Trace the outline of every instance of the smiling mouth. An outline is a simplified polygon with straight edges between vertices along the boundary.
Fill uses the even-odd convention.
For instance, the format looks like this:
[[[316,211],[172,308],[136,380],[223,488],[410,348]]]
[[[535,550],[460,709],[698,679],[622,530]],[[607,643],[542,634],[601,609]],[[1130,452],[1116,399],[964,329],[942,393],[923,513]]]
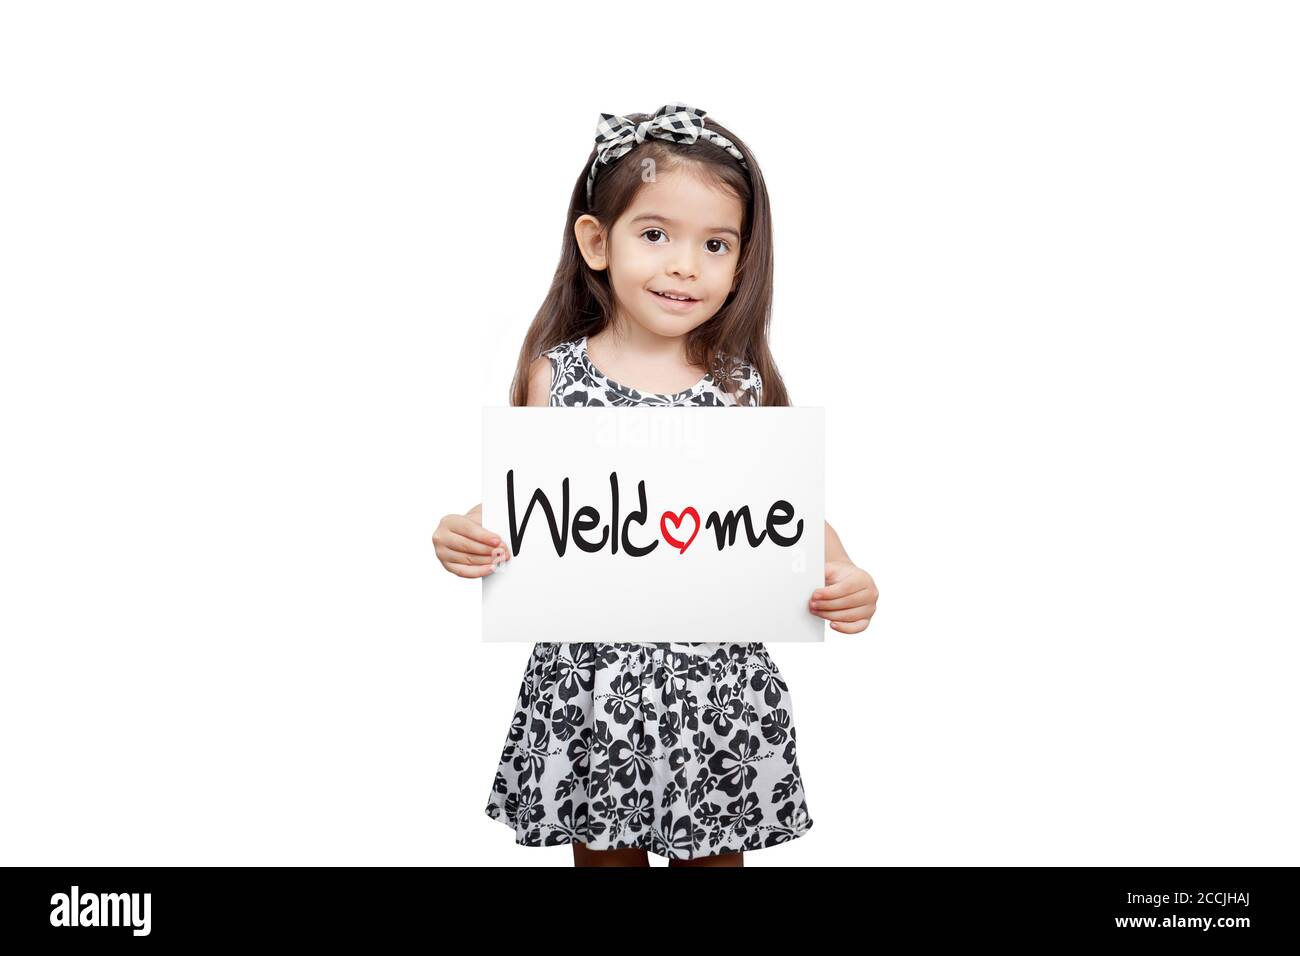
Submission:
[[[672,301],[689,303],[690,302],[696,302],[700,300],[689,297],[681,297],[655,291],[656,290],[649,290],[654,294],[659,297]]]

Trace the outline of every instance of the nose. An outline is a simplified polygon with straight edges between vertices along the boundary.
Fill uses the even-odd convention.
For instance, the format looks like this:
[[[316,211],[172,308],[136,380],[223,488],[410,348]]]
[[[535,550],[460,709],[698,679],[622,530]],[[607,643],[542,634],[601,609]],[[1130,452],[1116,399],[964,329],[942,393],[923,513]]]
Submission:
[[[680,278],[695,278],[697,274],[697,261],[695,252],[678,247],[673,258],[668,264],[668,274]]]

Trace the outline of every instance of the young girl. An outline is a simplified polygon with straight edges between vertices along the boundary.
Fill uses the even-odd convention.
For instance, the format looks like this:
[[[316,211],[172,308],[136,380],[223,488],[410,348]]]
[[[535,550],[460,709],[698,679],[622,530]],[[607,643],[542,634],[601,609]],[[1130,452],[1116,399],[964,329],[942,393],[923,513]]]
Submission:
[[[512,389],[512,405],[786,406],[790,402],[766,341],[772,291],[772,231],[766,187],[753,155],[736,136],[685,104],[669,104],[652,115],[601,116],[594,149],[572,191],[560,260],[551,289],[524,338]],[[791,696],[763,643],[678,642],[667,634],[661,643],[536,643],[530,655],[486,812],[513,829],[519,845],[572,845],[576,865],[649,865],[646,851],[667,857],[670,865],[742,866],[744,853],[798,838],[813,826],[796,757]],[[842,633],[860,633],[873,615],[878,592],[869,574],[853,565],[829,523],[826,527],[826,586],[812,593],[808,609]],[[450,572],[479,578],[510,557],[499,535],[481,527],[481,504],[466,514],[445,516],[433,537],[437,557]]]

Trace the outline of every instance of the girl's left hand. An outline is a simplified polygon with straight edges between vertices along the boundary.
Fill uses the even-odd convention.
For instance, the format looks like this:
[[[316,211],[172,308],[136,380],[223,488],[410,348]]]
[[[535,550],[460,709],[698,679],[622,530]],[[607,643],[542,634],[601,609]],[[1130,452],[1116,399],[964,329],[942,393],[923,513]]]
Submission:
[[[866,571],[847,561],[825,561],[825,587],[813,591],[809,606],[810,612],[831,621],[831,626],[841,633],[857,633],[866,629],[876,609],[878,591],[872,577]]]

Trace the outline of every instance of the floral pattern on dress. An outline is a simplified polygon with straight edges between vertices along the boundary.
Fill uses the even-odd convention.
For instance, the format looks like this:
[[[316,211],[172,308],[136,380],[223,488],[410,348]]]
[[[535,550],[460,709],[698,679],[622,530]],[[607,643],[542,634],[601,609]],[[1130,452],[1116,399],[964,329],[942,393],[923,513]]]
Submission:
[[[797,761],[791,700],[784,680],[762,644],[584,643],[536,643],[528,663],[486,811],[515,830],[516,842],[531,847],[583,842],[591,849],[641,848],[673,860],[770,847],[803,835],[812,827]]]

